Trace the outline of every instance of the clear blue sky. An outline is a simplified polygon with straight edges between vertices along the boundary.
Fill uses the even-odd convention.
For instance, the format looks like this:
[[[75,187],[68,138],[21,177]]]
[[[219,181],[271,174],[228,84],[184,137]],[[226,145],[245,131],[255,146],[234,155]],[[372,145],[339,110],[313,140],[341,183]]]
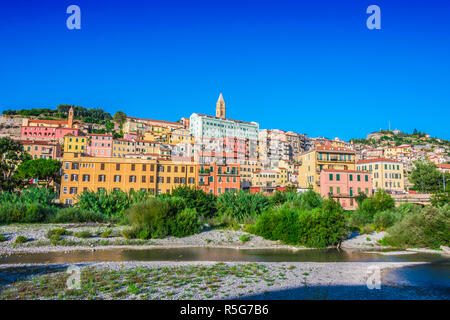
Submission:
[[[0,110],[31,107],[55,107],[61,103],[103,108],[111,114],[120,109],[132,116],[175,121],[194,112],[213,114],[219,93],[224,92],[228,118],[259,122],[261,128],[276,128],[306,133],[310,136],[338,137],[345,139],[364,137],[368,133],[389,126],[410,132],[415,128],[449,140],[450,98],[450,2],[429,0],[291,1],[278,0],[200,1],[105,1],[101,0],[31,1],[2,1],[0,8]],[[67,30],[66,25],[66,7],[75,3],[81,7],[81,30]],[[372,3],[381,7],[381,30],[367,30],[366,25],[366,9]]]

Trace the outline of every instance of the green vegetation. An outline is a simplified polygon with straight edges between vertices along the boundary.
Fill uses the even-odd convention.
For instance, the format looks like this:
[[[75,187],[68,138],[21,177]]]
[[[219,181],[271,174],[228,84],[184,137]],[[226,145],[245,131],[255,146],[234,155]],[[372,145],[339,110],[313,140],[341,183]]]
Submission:
[[[84,239],[93,237],[93,236],[92,232],[86,230],[82,230],[84,231],[76,232],[74,234],[76,237]]]
[[[423,193],[429,193],[444,192],[443,183],[444,185],[444,178],[446,181],[446,188],[445,192],[450,192],[450,174],[446,174],[444,175],[437,169],[436,165],[428,161],[415,161],[414,164],[415,168],[411,172],[409,177],[409,181],[414,184],[413,189],[419,191]]]
[[[2,234],[0,234],[0,242],[2,242],[6,241],[6,237]]]
[[[27,237],[23,236],[20,236],[16,237],[16,238],[14,243],[17,244],[22,244],[29,241],[29,239]]]
[[[256,234],[271,240],[280,240],[284,243],[289,244],[304,245],[310,247],[325,247],[331,245],[336,244],[343,239],[346,232],[346,228],[344,212],[340,205],[336,202],[332,200],[326,200],[322,202],[320,207],[311,208],[305,208],[298,204],[302,201],[287,202],[279,208],[273,208],[265,212],[260,216],[251,230]]]
[[[51,182],[60,183],[60,176],[61,162],[57,160],[51,159],[33,159],[24,162],[19,165],[17,169],[17,175],[19,179],[28,181],[30,179],[36,178],[40,181],[45,181],[46,188],[48,188]]]
[[[73,107],[74,113],[74,118],[82,121],[88,123],[93,123],[102,124],[106,121],[112,119],[111,115],[99,108],[91,108],[87,109],[83,107],[79,106],[70,105],[64,104],[59,104],[56,109],[42,108],[36,108],[16,110],[4,110],[3,113],[5,115],[16,115],[26,117],[38,117],[42,119],[52,120],[57,119],[66,119],[68,116],[69,107]]]
[[[17,142],[8,137],[3,137],[5,138],[0,138],[0,190],[5,191],[13,191],[22,187],[25,185],[23,179],[20,178],[17,173],[17,167],[22,163],[26,161],[31,159],[31,156],[24,150],[23,145],[19,142]]]

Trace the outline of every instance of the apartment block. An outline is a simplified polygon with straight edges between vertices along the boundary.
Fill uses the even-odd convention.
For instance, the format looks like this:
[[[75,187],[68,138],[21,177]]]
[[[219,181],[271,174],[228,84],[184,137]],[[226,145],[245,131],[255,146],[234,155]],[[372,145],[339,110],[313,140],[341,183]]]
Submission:
[[[391,159],[381,158],[377,158],[375,159],[370,159],[362,160],[357,162],[357,170],[363,170],[368,171],[372,174],[373,182],[373,189],[383,189],[391,193],[405,193],[405,186],[404,167],[403,163]]]
[[[69,204],[76,202],[77,196],[86,190],[96,191],[101,190],[111,191],[116,190],[128,191],[131,190],[139,190],[148,191],[154,194],[169,193],[178,186],[183,185],[196,186],[197,176],[196,164],[192,163],[184,163],[165,160],[132,159],[122,158],[116,158],[112,157],[108,158],[82,156],[77,153],[65,153],[63,160],[60,198],[62,203]]]
[[[201,164],[197,165],[198,171],[198,184],[201,189],[208,193],[219,195],[225,192],[231,191],[232,192],[236,192],[240,189],[240,185],[239,164],[232,164],[222,165],[215,163],[207,165]]]

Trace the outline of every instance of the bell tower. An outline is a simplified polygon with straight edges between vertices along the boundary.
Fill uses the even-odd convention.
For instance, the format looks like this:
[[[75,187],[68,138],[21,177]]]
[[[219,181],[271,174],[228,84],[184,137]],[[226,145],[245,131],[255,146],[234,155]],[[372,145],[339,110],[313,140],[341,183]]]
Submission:
[[[73,124],[73,119],[74,113],[73,108],[72,106],[69,110],[68,115],[68,127],[71,128],[72,128]]]
[[[225,102],[223,98],[222,93],[220,93],[220,95],[216,104],[216,117],[220,118],[225,119],[225,115],[226,111],[225,106]]]

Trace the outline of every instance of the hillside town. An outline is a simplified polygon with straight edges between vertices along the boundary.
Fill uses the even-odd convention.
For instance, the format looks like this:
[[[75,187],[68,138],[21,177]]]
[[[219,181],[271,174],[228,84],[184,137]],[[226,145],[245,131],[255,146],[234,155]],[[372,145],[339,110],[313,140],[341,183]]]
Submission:
[[[402,196],[415,193],[408,178],[415,161],[431,161],[442,173],[450,171],[450,142],[421,133],[406,134],[398,130],[382,130],[367,135],[366,139],[354,139],[348,142],[336,138],[310,137],[303,133],[278,129],[261,129],[256,119],[236,120],[227,118],[225,101],[221,93],[216,103],[215,115],[193,113],[176,121],[136,118],[121,112],[106,129],[104,124],[89,123],[77,117],[73,106],[66,108],[66,118],[57,120],[43,119],[39,116],[24,116],[5,111],[0,118],[0,137],[9,137],[21,143],[33,159],[56,159],[62,161],[61,182],[55,189],[59,192],[60,202],[68,205],[76,202],[79,195],[85,191],[143,190],[155,194],[169,193],[179,185],[195,186],[210,194],[219,195],[229,191],[248,190],[252,193],[272,194],[277,190],[293,188],[300,192],[311,188],[326,198],[332,198],[340,202],[343,208],[351,210],[357,207],[356,197],[361,194],[369,196],[381,188],[393,196]],[[30,183],[40,183],[34,179]]]

